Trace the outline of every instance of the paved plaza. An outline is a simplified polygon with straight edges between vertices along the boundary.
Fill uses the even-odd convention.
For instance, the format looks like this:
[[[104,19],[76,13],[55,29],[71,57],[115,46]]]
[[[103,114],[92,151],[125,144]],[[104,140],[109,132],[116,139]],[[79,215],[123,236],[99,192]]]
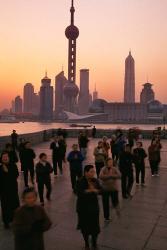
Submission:
[[[100,218],[101,224],[101,232],[98,243],[99,243],[99,250],[167,250],[167,152],[167,142],[162,142],[163,146],[162,159],[160,177],[151,177],[149,168],[147,168],[146,186],[145,188],[133,186],[133,198],[130,200],[122,200],[120,195],[121,211],[121,217],[118,219],[114,212],[112,212],[112,221],[108,224],[104,223],[102,210],[101,197],[99,197],[99,200],[101,208]],[[53,225],[50,231],[46,233],[45,237],[46,245],[46,250],[82,250],[84,244],[80,232],[76,230],[77,218],[75,208],[76,202],[76,198],[71,189],[68,164],[65,164],[64,169],[64,175],[56,178],[52,177],[53,190],[51,203],[46,203],[45,208],[53,221]],[[13,237],[11,231],[5,231],[0,222],[0,250],[13,250]],[[51,160],[51,152],[49,149],[49,142],[47,142],[34,147],[37,155],[42,152],[47,152]],[[92,155],[93,150],[97,142],[97,138],[89,143],[88,157],[87,162],[94,163],[94,159]],[[22,174],[20,174],[19,183],[20,192],[24,187]],[[73,143],[76,142],[76,139],[68,139],[68,151]],[[147,149],[148,141],[145,140],[144,145]]]

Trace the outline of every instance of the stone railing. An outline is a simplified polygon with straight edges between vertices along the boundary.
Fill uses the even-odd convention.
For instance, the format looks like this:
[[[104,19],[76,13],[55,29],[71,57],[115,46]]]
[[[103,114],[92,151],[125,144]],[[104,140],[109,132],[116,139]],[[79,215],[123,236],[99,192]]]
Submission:
[[[35,145],[41,143],[45,141],[49,141],[52,138],[57,134],[57,129],[52,129],[48,130],[45,130],[43,131],[26,134],[21,134],[19,135],[19,139],[23,138],[27,141],[30,141],[32,145]],[[115,130],[111,129],[97,129],[96,139],[97,138],[103,138],[101,137],[106,136],[109,138],[111,138],[112,134],[116,133],[115,132]],[[76,138],[78,135],[79,131],[80,131],[84,130],[82,128],[80,129],[66,129],[67,137]],[[0,150],[2,150],[5,146],[5,144],[11,142],[11,137],[9,136],[2,136],[4,137],[0,137]],[[143,139],[151,139],[152,137],[152,131],[148,130],[143,130],[141,133]],[[91,138],[91,129],[88,129],[88,134]],[[163,133],[162,138],[166,139],[167,137]],[[124,132],[122,133],[127,134],[127,131],[125,130],[122,131]]]

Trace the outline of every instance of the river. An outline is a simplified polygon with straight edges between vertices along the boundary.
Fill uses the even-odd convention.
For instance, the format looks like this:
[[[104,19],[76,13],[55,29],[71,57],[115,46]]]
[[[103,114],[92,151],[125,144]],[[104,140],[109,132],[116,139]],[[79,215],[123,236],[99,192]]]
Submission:
[[[0,136],[4,136],[9,135],[11,134],[13,129],[15,129],[16,130],[18,134],[22,134],[36,132],[40,131],[54,128],[55,129],[59,128],[68,129],[66,128],[70,129],[71,128],[69,124],[67,123],[50,123],[30,122],[23,122],[25,123],[19,122],[21,123],[0,123]],[[137,127],[141,129],[142,130],[153,130],[160,125],[140,124],[92,124],[95,125],[97,129],[118,129],[116,128],[128,129],[133,127]]]

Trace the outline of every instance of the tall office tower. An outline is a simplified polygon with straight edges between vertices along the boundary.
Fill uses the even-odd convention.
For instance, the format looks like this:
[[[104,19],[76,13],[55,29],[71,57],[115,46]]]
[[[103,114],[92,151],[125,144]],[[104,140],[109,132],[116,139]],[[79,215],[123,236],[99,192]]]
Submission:
[[[89,107],[92,105],[93,99],[91,92],[89,95]]]
[[[152,88],[153,85],[152,84],[147,82],[148,83],[146,83],[143,85],[144,87],[141,92],[140,97],[140,103],[143,104],[147,104],[149,102],[154,100],[155,98],[155,94]]]
[[[25,84],[23,92],[23,99],[24,107],[23,109],[25,113],[32,113],[33,98],[34,92],[34,86],[30,83],[26,83],[28,84]]]
[[[135,62],[131,54],[131,52],[129,52],[129,54],[125,61],[125,71],[124,88],[124,103],[135,103]]]
[[[38,116],[40,111],[40,101],[39,94],[35,93],[34,92],[33,98],[32,111],[33,115]]]
[[[96,89],[96,83],[95,85],[95,89],[93,93],[93,100],[94,102],[97,98],[98,100],[98,93]]]
[[[68,82],[64,87],[64,97],[65,95],[64,103],[65,109],[66,111],[75,112],[77,111],[77,98],[79,91],[79,90],[76,84],[76,41],[79,35],[79,30],[74,24],[74,14],[75,10],[74,5],[74,0],[72,0],[71,9],[70,8],[71,16],[71,22],[70,26],[67,27],[65,31],[65,34],[69,42],[68,49]]]
[[[79,114],[87,114],[89,110],[89,69],[81,69],[80,72],[80,90],[79,94],[78,103]]]
[[[15,113],[22,113],[22,109],[23,101],[21,97],[19,96],[18,95],[15,99],[15,109],[14,107]]]
[[[49,77],[48,79],[47,72],[45,76],[41,81],[40,94],[40,119],[46,121],[51,121],[53,118],[53,87],[51,85],[51,80]]]
[[[55,78],[55,113],[57,118],[59,114],[63,110],[64,106],[64,87],[67,83],[68,81],[66,77],[64,75],[64,71],[60,72]]]

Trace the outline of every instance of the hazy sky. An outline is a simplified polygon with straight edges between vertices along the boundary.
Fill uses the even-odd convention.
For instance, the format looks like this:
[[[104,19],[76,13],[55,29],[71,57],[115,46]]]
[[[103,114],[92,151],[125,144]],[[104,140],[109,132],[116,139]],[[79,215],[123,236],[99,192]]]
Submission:
[[[90,88],[92,92],[95,82],[101,98],[105,98],[109,101],[123,101],[124,61],[130,48],[136,63],[136,95],[138,100],[141,89],[141,85],[146,82],[147,76],[150,82],[154,84],[154,89],[156,93],[156,98],[167,104],[167,17],[166,13],[167,7],[167,0],[75,0],[75,24],[80,28],[80,35],[77,42],[77,73],[82,68],[90,68]],[[64,30],[69,24],[70,17],[69,11],[71,0],[7,0],[1,1],[0,10],[0,88],[0,109],[5,106],[9,107],[11,99],[18,94],[22,95],[23,84],[31,81],[34,85],[37,92],[40,85],[40,79],[43,77],[46,67],[54,85],[54,76],[61,71],[63,64],[67,74],[67,48],[68,44],[64,34]],[[76,81],[79,82],[79,76]]]

